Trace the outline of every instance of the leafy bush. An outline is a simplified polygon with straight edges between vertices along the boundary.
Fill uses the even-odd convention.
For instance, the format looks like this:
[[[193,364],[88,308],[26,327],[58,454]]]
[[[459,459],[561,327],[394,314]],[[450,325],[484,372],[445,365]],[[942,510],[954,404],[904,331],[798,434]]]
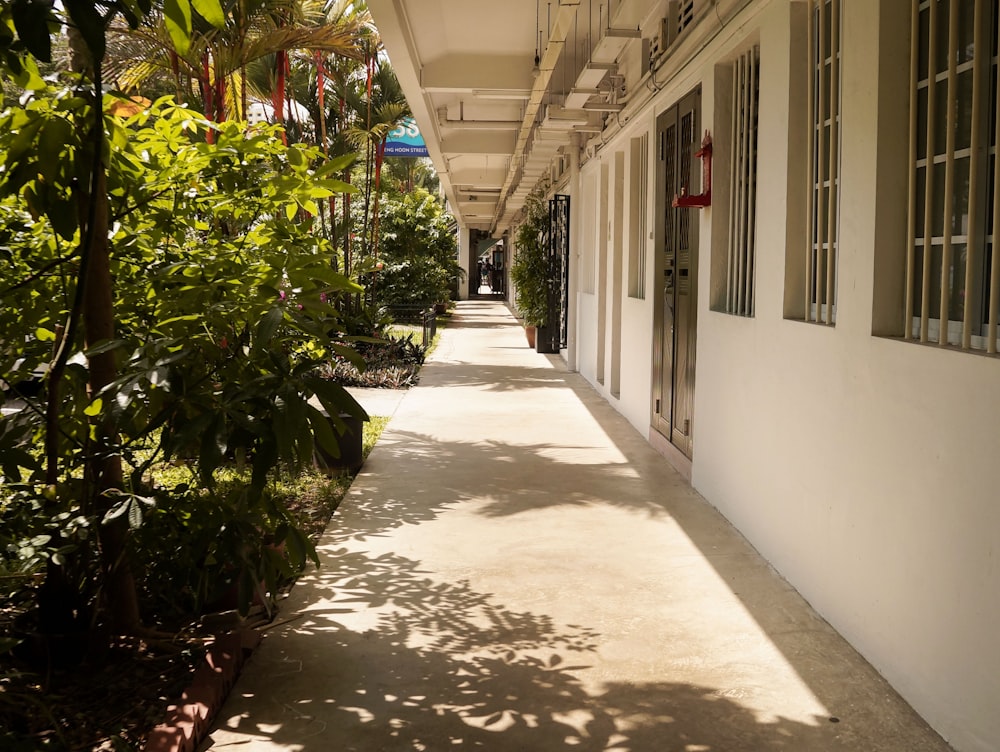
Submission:
[[[165,99],[125,122],[105,116],[110,277],[114,283],[114,338],[86,342],[77,326],[87,217],[78,218],[72,185],[87,184],[88,145],[78,137],[93,118],[87,100],[67,90],[38,94],[0,116],[0,160],[7,168],[0,180],[0,245],[10,280],[0,293],[0,380],[13,385],[49,368],[42,392],[17,417],[0,420],[0,467],[4,476],[4,498],[0,508],[0,542],[15,566],[44,568],[60,594],[52,599],[64,620],[77,611],[69,602],[78,601],[96,613],[120,596],[107,582],[107,573],[125,565],[168,601],[180,602],[193,585],[181,578],[174,595],[162,591],[171,578],[161,575],[185,540],[215,540],[249,566],[241,577],[270,586],[282,573],[302,567],[312,552],[267,489],[277,470],[310,464],[317,444],[335,455],[338,414],[362,410],[341,387],[315,375],[316,368],[335,354],[356,357],[336,340],[341,327],[335,297],[362,289],[333,270],[333,250],[300,218],[317,210],[316,202],[349,188],[333,178],[349,160],[323,162],[318,150],[284,145],[272,127],[247,132],[241,123],[216,125],[215,144],[206,143],[204,118]],[[176,458],[189,462],[203,491],[188,482],[166,487],[151,471]],[[230,462],[245,463],[248,472],[237,487],[220,484],[219,471]],[[112,527],[121,531],[122,556],[108,563],[109,542],[95,543],[93,531],[105,536]],[[176,530],[162,552],[142,527],[154,523],[159,531]],[[114,370],[98,390],[93,389],[95,363],[111,360]],[[53,352],[67,351],[66,369],[56,379]],[[239,605],[246,610],[251,593],[245,588]],[[204,597],[216,586],[197,586]]]
[[[384,266],[371,281],[379,304],[390,307],[412,305],[425,306],[449,300],[460,276],[463,272],[457,258],[457,245],[453,218],[445,212],[440,200],[423,190],[419,189],[385,202],[380,222],[380,258]]]
[[[403,336],[385,335],[380,339],[354,341],[351,346],[364,363],[360,369],[355,362],[342,356],[336,356],[319,370],[322,376],[342,385],[349,386],[388,388],[405,388],[417,384],[419,370],[424,361],[427,350],[427,345],[415,342],[413,332]]]

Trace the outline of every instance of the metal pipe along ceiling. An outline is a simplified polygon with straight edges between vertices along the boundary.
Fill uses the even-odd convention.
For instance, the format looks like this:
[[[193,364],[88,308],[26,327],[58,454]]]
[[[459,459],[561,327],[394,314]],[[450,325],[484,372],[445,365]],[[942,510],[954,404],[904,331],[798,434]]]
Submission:
[[[514,151],[492,222],[495,230],[503,214],[521,160],[518,156],[524,154],[552,76],[581,0],[560,0],[551,25],[551,30],[541,57],[538,74],[534,81],[530,96],[525,108],[525,114],[519,129]]]

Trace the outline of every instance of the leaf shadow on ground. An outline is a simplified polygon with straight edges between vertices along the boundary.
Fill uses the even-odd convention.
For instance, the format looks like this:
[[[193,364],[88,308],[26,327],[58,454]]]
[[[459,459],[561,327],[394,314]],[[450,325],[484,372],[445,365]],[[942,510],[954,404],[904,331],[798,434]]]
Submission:
[[[442,581],[420,561],[397,552],[377,552],[368,546],[399,527],[430,522],[472,498],[490,498],[477,512],[487,517],[511,516],[547,505],[605,504],[631,507],[647,515],[702,514],[705,505],[677,479],[677,507],[663,503],[663,478],[647,480],[622,468],[574,466],[576,491],[556,498],[531,478],[553,472],[552,445],[510,445],[495,441],[477,442],[478,463],[462,462],[470,445],[392,430],[386,444],[380,443],[375,460],[403,470],[420,464],[422,478],[448,465],[447,484],[381,484],[377,466],[373,480],[355,486],[338,513],[320,545],[323,566],[299,583],[282,613],[300,613],[264,644],[247,669],[245,686],[262,688],[259,697],[237,687],[219,722],[225,733],[216,749],[236,749],[251,739],[266,739],[271,745],[303,752],[479,749],[494,752],[565,749],[624,752],[687,752],[856,749],[849,724],[833,724],[824,716],[807,723],[787,718],[762,719],[720,688],[679,682],[585,684],[576,674],[598,662],[603,637],[595,627],[558,623],[546,614],[508,608],[492,593],[477,590],[466,580]],[[621,494],[622,483],[642,484],[635,493]],[[683,653],[684,647],[665,644],[662,650]],[[325,677],[319,685],[303,678],[307,675]]]
[[[556,624],[543,615],[507,609],[465,582],[438,582],[421,572],[419,562],[394,554],[373,556],[330,545],[324,550],[324,567],[311,578],[311,586],[333,602],[325,608],[312,608],[268,642],[246,671],[261,675],[250,685],[266,687],[268,696],[258,698],[236,690],[219,723],[228,733],[214,749],[237,749],[254,738],[301,752],[478,749],[494,752],[562,749],[640,752],[828,749],[834,725],[817,717],[815,726],[781,718],[767,722],[715,689],[680,683],[610,683],[595,691],[584,686],[574,674],[593,660],[600,634],[586,627]],[[320,685],[303,683],[299,673],[308,660],[311,674],[326,677]]]
[[[462,374],[447,368],[428,368],[425,387],[485,387],[494,397],[477,414],[460,415],[453,408],[406,421],[409,430],[389,427],[322,541],[323,567],[298,585],[283,613],[303,612],[275,633],[249,665],[244,686],[261,688],[256,697],[238,686],[220,721],[228,735],[214,749],[238,749],[250,739],[266,739],[275,747],[303,752],[480,749],[492,752],[569,750],[617,752],[753,752],[768,750],[811,752],[905,749],[906,729],[883,727],[889,746],[858,731],[876,727],[884,698],[865,707],[847,706],[852,681],[869,682],[875,670],[858,673],[856,656],[817,615],[791,616],[780,607],[789,589],[735,530],[714,523],[720,516],[580,377],[555,369],[470,365]],[[726,688],[674,681],[599,682],[585,668],[600,665],[606,637],[593,627],[558,622],[529,605],[530,610],[509,608],[494,594],[461,580],[441,580],[416,554],[397,548],[399,528],[432,522],[452,512],[497,522],[522,515],[528,529],[533,512],[598,507],[677,523],[824,707],[844,721],[836,724],[827,717],[761,717]],[[544,422],[559,420],[560,399],[580,400],[618,453],[616,460],[580,437],[574,444],[531,439],[544,433]],[[547,415],[525,417],[524,444],[490,439],[490,421],[510,413],[511,378],[524,387],[553,387]],[[485,438],[474,441],[448,440],[447,420],[476,420]],[[305,666],[324,680],[307,684],[301,669]],[[663,653],[683,655],[684,646],[665,643]],[[442,389],[439,406],[452,398]],[[877,722],[854,723],[861,715]],[[558,396],[564,386],[573,394]]]
[[[442,388],[471,388],[480,389],[493,393],[514,393],[533,388],[562,388],[565,384],[565,375],[551,368],[541,367],[529,368],[496,364],[481,364],[475,366],[472,373],[466,372],[455,375],[447,368],[437,368],[423,372],[422,385],[427,387]],[[468,366],[472,364],[454,360],[446,365]],[[496,346],[492,349],[520,349]]]
[[[443,440],[429,435],[389,428],[363,472],[385,475],[382,469],[391,467],[398,483],[358,483],[348,492],[347,500],[352,510],[351,527],[340,534],[356,538],[376,536],[399,527],[433,520],[445,511],[470,500],[479,500],[476,514],[500,518],[557,507],[609,505],[654,517],[681,517],[713,513],[683,479],[675,474],[651,476],[637,471],[634,463],[600,463],[592,461],[594,446],[543,443],[515,444],[486,439],[473,443]],[[572,477],[572,482],[553,489],[552,477]],[[672,503],[666,504],[664,496],[669,495]]]

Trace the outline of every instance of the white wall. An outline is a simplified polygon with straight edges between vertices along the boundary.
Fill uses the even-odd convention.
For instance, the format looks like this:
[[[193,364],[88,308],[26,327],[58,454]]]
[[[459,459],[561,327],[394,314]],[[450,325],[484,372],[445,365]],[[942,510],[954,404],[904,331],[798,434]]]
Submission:
[[[841,238],[837,326],[831,329],[782,319],[787,151],[782,135],[788,118],[788,7],[775,1],[762,17],[760,132],[778,135],[759,144],[757,314],[746,320],[708,311],[701,297],[696,408],[698,431],[692,480],[804,596],[878,668],[900,692],[959,751],[1000,749],[1000,656],[995,625],[1000,624],[1000,569],[997,559],[1000,501],[994,467],[1000,447],[1000,362],[979,355],[951,352],[872,336],[873,266],[877,222],[875,187],[879,154],[873,124],[893,114],[878,110],[879,4],[855,1],[845,3]]]
[[[1000,646],[1000,534],[1000,362],[996,359],[872,336],[876,242],[890,242],[905,193],[885,177],[894,134],[889,124],[901,115],[878,80],[893,65],[908,65],[904,55],[887,54],[887,43],[906,34],[881,15],[878,0],[844,0],[842,192],[837,326],[825,327],[784,319],[785,269],[786,237],[789,174],[790,2],[760,2],[742,14],[582,169],[583,186],[598,184],[600,164],[643,128],[653,136],[654,116],[701,82],[704,128],[714,131],[714,66],[759,36],[761,52],[760,132],[758,168],[756,316],[747,319],[710,311],[712,210],[701,213],[698,330],[693,485],[840,631],[958,751],[1000,750]],[[595,378],[597,295],[579,294],[579,371],[645,436],[649,427],[654,257],[649,249],[646,300],[623,298],[621,351],[628,354],[617,400]],[[905,11],[909,4],[884,0],[885,7]],[[724,165],[716,165],[716,180],[725,179]]]

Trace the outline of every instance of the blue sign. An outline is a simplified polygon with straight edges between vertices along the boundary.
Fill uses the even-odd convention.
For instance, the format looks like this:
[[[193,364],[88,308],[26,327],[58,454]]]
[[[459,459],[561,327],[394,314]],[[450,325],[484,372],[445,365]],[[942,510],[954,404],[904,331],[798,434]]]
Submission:
[[[416,123],[412,118],[405,118],[400,125],[390,132],[385,143],[384,156],[409,157],[426,157],[430,155]]]

